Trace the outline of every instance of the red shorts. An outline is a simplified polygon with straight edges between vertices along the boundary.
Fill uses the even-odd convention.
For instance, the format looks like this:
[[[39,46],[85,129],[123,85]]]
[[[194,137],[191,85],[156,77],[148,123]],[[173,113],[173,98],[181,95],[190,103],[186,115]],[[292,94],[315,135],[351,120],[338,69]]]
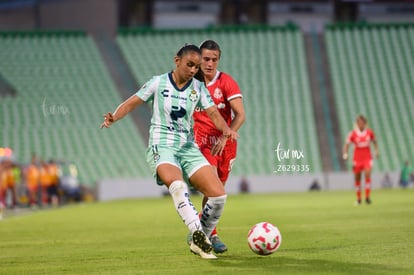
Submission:
[[[372,168],[373,164],[373,160],[371,159],[367,159],[365,160],[354,160],[353,163],[353,172],[357,174],[358,173],[360,173],[366,170],[370,170]]]
[[[200,145],[200,150],[209,163],[217,168],[218,176],[221,182],[225,183],[227,180],[231,170],[234,162],[236,158],[237,148],[237,142],[235,141],[228,140],[226,145],[221,156],[215,155],[217,156],[211,156],[211,146],[205,145]]]

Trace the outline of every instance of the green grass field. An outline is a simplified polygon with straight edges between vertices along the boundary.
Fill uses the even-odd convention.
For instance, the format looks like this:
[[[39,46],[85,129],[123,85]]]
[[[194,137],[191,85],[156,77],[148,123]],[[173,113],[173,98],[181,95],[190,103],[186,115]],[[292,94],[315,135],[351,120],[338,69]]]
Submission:
[[[219,227],[221,236],[229,247],[229,251],[217,260],[203,260],[191,254],[185,240],[187,231],[174,209],[171,198],[131,200],[71,206],[53,210],[37,211],[23,215],[9,217],[0,222],[0,274],[7,274],[175,274],[327,274],[386,274],[393,273],[414,274],[414,190],[382,190],[373,192],[373,205],[353,207],[354,194],[350,192],[299,193],[233,196],[229,197],[225,212]],[[264,257],[253,254],[246,245],[246,235],[252,224],[267,220],[278,226],[283,236],[281,248],[274,255]],[[193,197],[193,201],[199,206],[200,197]]]

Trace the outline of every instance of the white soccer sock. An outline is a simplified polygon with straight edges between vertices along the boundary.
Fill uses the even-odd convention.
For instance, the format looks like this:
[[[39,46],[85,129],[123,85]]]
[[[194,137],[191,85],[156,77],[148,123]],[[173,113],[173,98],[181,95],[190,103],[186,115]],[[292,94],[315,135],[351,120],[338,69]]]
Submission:
[[[170,185],[169,190],[174,202],[174,204],[178,214],[179,214],[183,221],[192,233],[197,230],[201,230],[202,229],[198,215],[196,210],[189,197],[188,188],[186,183],[182,181],[176,180]]]
[[[207,202],[202,212],[202,215],[200,220],[204,233],[209,237],[216,226],[221,216],[224,209],[224,206],[226,202],[227,195],[221,195],[223,196],[215,197],[210,197]]]

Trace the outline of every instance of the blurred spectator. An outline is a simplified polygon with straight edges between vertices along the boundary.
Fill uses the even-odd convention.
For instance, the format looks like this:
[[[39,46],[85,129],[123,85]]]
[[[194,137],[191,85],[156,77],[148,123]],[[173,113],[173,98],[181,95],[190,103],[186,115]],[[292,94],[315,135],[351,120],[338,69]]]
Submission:
[[[381,183],[382,188],[391,188],[393,187],[393,183],[389,174],[390,173],[385,173],[384,177],[381,182]]]
[[[242,193],[249,193],[250,191],[249,184],[245,176],[244,175],[241,179],[239,186],[239,192]]]
[[[321,189],[321,187],[317,179],[314,179],[314,180],[311,184],[309,188],[309,191],[320,191]]]
[[[0,196],[1,200],[0,203],[3,207],[7,207],[7,196],[9,190],[11,194],[11,207],[15,209],[16,203],[16,198],[15,179],[13,171],[13,167],[14,165],[12,161],[10,160],[5,160],[2,162],[2,166],[0,178],[0,191],[1,195]]]
[[[47,165],[47,170],[49,177],[49,184],[47,188],[48,202],[53,206],[58,206],[59,202],[59,196],[58,192],[59,182],[59,176],[58,167],[56,163],[52,160],[49,160],[49,162]]]
[[[409,164],[409,162],[410,161],[406,160],[403,167],[402,166],[400,177],[400,185],[402,188],[406,188],[408,186],[410,179],[410,174],[412,173],[412,169]]]
[[[35,203],[40,203],[40,201],[38,201],[39,196],[40,182],[40,173],[39,168],[37,164],[37,159],[35,154],[32,154],[32,159],[30,164],[26,169],[24,176],[25,174],[25,180],[27,188],[29,195],[29,203],[31,207],[35,206],[37,204]]]
[[[26,196],[26,188],[22,183],[22,171],[21,166],[16,163],[13,163],[12,168],[12,172],[14,179],[15,183],[16,197],[16,202],[18,206],[21,202],[22,198],[25,198]]]
[[[21,167],[15,163],[13,163],[12,166],[12,170],[13,176],[15,180],[16,185],[18,185],[22,183],[22,174]]]
[[[2,183],[0,180],[0,220],[4,219],[3,218],[5,205],[5,198],[3,196],[2,187]],[[0,162],[0,179],[2,178],[4,167],[3,169],[3,164],[4,163]]]
[[[45,206],[49,204],[49,200],[48,191],[50,187],[52,184],[52,175],[50,171],[48,163],[41,161],[40,172],[40,179],[39,177],[40,182],[41,190],[40,188],[41,198],[41,202],[43,206]]]

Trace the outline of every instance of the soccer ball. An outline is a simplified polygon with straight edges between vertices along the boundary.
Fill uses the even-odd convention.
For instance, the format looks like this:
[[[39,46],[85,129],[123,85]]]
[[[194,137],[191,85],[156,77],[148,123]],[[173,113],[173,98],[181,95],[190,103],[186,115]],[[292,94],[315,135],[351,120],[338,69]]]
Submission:
[[[253,226],[250,230],[248,234],[248,244],[251,250],[255,253],[261,255],[269,255],[277,251],[280,246],[282,241],[282,237],[280,232],[277,227],[270,223],[266,222],[262,222]]]

